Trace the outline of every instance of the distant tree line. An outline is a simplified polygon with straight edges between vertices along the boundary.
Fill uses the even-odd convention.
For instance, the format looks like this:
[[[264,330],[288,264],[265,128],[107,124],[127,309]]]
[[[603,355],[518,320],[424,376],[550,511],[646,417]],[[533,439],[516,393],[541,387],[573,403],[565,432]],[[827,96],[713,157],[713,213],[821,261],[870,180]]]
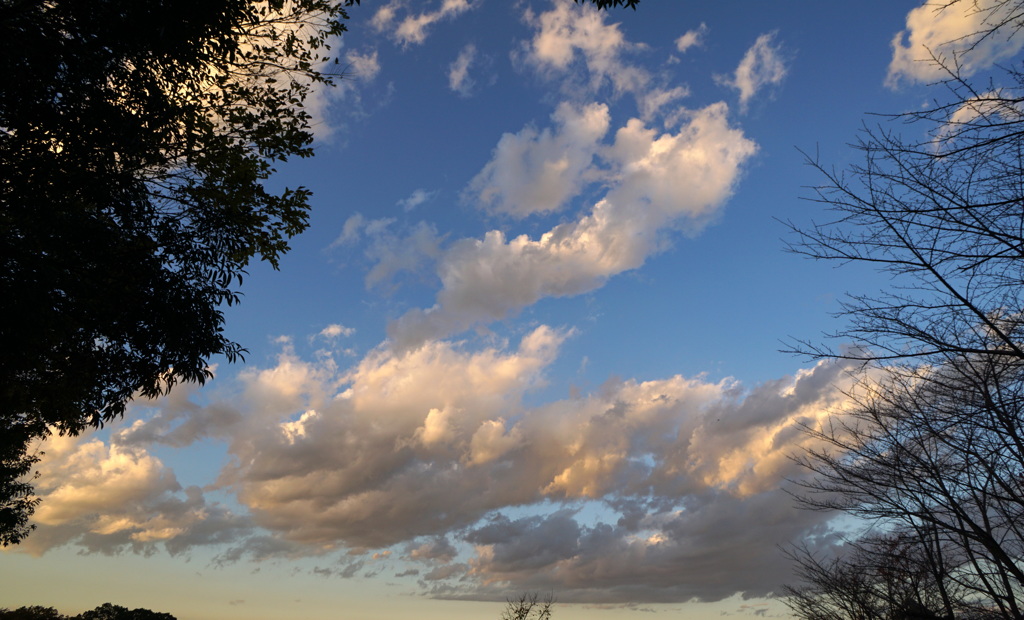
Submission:
[[[156,612],[142,608],[130,609],[110,603],[106,603],[92,610],[84,612],[75,616],[69,616],[59,613],[54,607],[32,606],[25,606],[15,609],[0,609],[0,620],[177,620],[172,614]]]

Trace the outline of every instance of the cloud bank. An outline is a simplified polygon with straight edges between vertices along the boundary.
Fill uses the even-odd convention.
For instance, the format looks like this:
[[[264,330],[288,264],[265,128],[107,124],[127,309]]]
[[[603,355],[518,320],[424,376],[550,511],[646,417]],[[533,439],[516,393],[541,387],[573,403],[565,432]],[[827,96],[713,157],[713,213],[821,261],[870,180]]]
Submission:
[[[825,546],[832,543],[827,514],[796,510],[780,486],[803,474],[788,457],[809,442],[800,425],[816,425],[844,400],[840,388],[850,386],[843,365],[822,363],[810,370],[747,390],[733,382],[676,376],[658,380],[610,382],[594,393],[528,407],[523,396],[544,384],[545,373],[572,332],[541,326],[524,335],[516,346],[470,351],[455,343],[436,342],[404,354],[381,347],[345,372],[328,358],[304,361],[285,348],[275,366],[245,371],[239,395],[199,407],[185,394],[157,404],[155,415],[116,432],[107,445],[95,439],[52,441],[39,488],[43,499],[32,551],[71,543],[92,551],[183,552],[200,545],[221,545],[220,561],[321,555],[336,550],[352,562],[354,577],[368,560],[417,577],[434,596],[502,600],[509,589],[555,588],[561,600],[599,602],[717,600],[741,591],[751,596],[768,594],[784,582],[777,545],[798,539]],[[226,442],[231,457],[208,492],[230,493],[249,512],[242,517],[207,501],[198,488],[182,489],[168,469],[147,451],[154,445],[181,446],[210,437]]]

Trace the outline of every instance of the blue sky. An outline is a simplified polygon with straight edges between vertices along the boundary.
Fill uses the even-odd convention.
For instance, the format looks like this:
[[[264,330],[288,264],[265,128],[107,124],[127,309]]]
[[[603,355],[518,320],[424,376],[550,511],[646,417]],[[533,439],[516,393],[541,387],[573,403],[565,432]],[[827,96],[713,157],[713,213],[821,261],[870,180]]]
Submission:
[[[842,169],[858,160],[851,143],[863,123],[885,122],[864,113],[916,110],[938,95],[926,53],[975,30],[974,15],[902,1],[706,3],[644,0],[637,11],[600,12],[565,1],[434,0],[417,2],[363,0],[336,48],[346,79],[309,101],[317,132],[317,157],[283,164],[271,183],[313,189],[311,224],[276,270],[253,264],[238,307],[227,309],[229,335],[250,350],[244,365],[217,361],[216,379],[203,388],[180,386],[167,399],[133,404],[124,421],[80,438],[55,438],[43,446],[36,531],[24,544],[0,554],[0,606],[53,605],[72,613],[107,601],[173,613],[181,619],[498,617],[504,598],[522,591],[554,592],[558,618],[626,618],[640,611],[695,617],[785,614],[769,596],[790,578],[780,547],[799,541],[823,550],[837,541],[830,515],[797,511],[784,487],[802,472],[787,458],[807,443],[798,430],[843,404],[844,369],[778,352],[787,338],[815,339],[841,325],[832,315],[845,292],[874,292],[887,281],[861,269],[815,263],[783,251],[787,220],[802,225],[828,217],[807,188],[823,182],[800,150]],[[977,71],[1020,52],[1017,39],[994,38],[973,51],[964,70]]]

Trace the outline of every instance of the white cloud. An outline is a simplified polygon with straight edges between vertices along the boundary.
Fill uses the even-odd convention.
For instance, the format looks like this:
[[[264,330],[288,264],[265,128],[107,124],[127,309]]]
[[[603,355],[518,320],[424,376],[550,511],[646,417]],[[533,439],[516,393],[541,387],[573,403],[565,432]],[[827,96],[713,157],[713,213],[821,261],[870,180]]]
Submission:
[[[942,127],[937,133],[934,146],[938,149],[956,147],[958,139],[964,134],[970,134],[980,128],[1008,122],[1019,122],[1024,116],[1024,110],[1016,97],[999,89],[982,93],[965,101],[956,108]]]
[[[381,69],[378,58],[378,53],[375,49],[371,52],[361,54],[353,50],[346,53],[345,58],[349,67],[347,74],[349,80],[368,81],[375,79]]]
[[[690,30],[675,40],[676,47],[679,52],[684,53],[691,48],[698,46],[702,46],[709,30],[705,23],[701,23],[697,29]]]
[[[378,9],[370,23],[378,31],[388,31],[393,38],[403,46],[407,46],[411,44],[422,44],[426,39],[432,26],[438,22],[447,19],[452,19],[477,6],[470,0],[443,0],[440,7],[433,11],[428,11],[421,13],[408,15],[399,20],[398,13],[407,7],[407,3],[401,0],[393,0],[391,2]]]
[[[732,78],[722,76],[718,78],[720,82],[739,91],[741,108],[746,109],[752,97],[765,87],[780,84],[788,71],[780,52],[780,47],[775,41],[775,33],[768,33],[759,36],[755,43],[745,54],[734,73]]]
[[[1024,38],[1017,29],[1018,20],[1012,20],[1006,25],[992,31],[997,26],[1010,18],[1017,4],[1000,0],[957,0],[943,3],[927,2],[909,12],[906,19],[906,28],[893,38],[893,56],[888,71],[886,86],[895,87],[904,79],[913,82],[932,82],[950,77],[948,70],[958,67],[960,76],[967,77],[1000,61],[1010,58],[1019,52],[1024,44]]]
[[[453,244],[438,260],[438,274],[443,286],[432,309],[411,311],[388,327],[396,347],[414,347],[426,341],[457,333],[476,324],[501,319],[543,298],[576,295],[600,287],[608,277],[641,266],[648,256],[663,247],[659,234],[678,225],[695,232],[712,218],[732,192],[743,165],[756,151],[756,145],[728,123],[728,107],[720,103],[689,113],[688,121],[675,133],[660,134],[634,118],[616,133],[614,143],[601,154],[609,167],[604,180],[611,186],[604,198],[577,220],[560,224],[535,240],[523,234],[508,240],[501,231],[490,231],[481,239],[464,239]]]
[[[540,132],[530,126],[515,134],[505,133],[495,148],[492,159],[470,183],[463,198],[479,200],[480,205],[495,212],[520,217],[557,210],[580,191],[600,142],[608,131],[610,118],[607,106],[597,103],[579,107],[562,102],[551,117],[557,128],[553,131],[546,129]]]
[[[527,10],[525,20],[537,30],[531,40],[523,42],[514,58],[519,63],[532,68],[542,77],[560,83],[563,94],[577,100],[588,100],[605,86],[610,85],[614,96],[629,94],[635,98],[641,118],[649,122],[655,119],[664,109],[690,93],[687,86],[666,84],[663,76],[656,76],[640,65],[627,61],[627,55],[645,51],[647,46],[628,42],[617,24],[605,24],[607,12],[597,10],[585,3],[557,2],[553,9],[538,16]],[[679,121],[676,115],[670,114],[664,121],[666,128]],[[703,26],[692,35],[698,39],[707,29]]]
[[[349,337],[355,333],[355,329],[338,324],[329,325],[319,332],[319,336],[328,339],[335,339],[342,336]]]
[[[456,59],[449,66],[448,80],[450,89],[458,93],[464,97],[468,97],[471,93],[475,83],[469,76],[469,70],[476,57],[477,51],[475,45],[471,44],[467,44],[460,52]]]
[[[41,476],[35,483],[36,492],[42,501],[32,519],[38,530],[17,548],[24,553],[41,554],[54,547],[69,544],[77,544],[93,552],[113,554],[129,549],[137,553],[151,554],[159,543],[173,555],[194,546],[222,543],[249,534],[250,526],[247,518],[236,516],[220,505],[207,503],[198,487],[181,488],[172,471],[142,447],[114,442],[109,445],[95,439],[54,436],[44,442],[45,457],[40,466]]]
[[[608,82],[617,93],[642,93],[652,81],[651,75],[643,68],[623,61],[622,54],[643,47],[627,42],[617,24],[604,24],[605,14],[588,4],[580,5],[570,2],[557,2],[553,10],[534,16],[531,11],[526,13],[526,21],[538,30],[533,39],[523,44],[519,57],[521,61],[548,77],[565,80],[567,86],[573,84],[577,59],[582,60],[591,80],[584,87],[592,92]]]
[[[397,205],[402,207],[404,211],[408,212],[414,209],[420,205],[432,199],[437,195],[437,191],[428,191],[424,189],[416,189],[406,198],[398,201]]]

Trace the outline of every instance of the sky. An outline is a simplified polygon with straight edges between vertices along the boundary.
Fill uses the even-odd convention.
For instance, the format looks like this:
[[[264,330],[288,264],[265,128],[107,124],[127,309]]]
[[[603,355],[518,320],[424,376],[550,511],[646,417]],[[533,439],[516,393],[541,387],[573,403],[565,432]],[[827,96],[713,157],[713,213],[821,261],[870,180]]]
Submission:
[[[499,618],[505,598],[531,591],[555,595],[557,619],[620,620],[650,611],[663,617],[786,616],[775,595],[792,577],[783,549],[797,543],[827,553],[848,525],[831,514],[797,510],[787,490],[805,473],[789,458],[809,444],[799,427],[819,422],[843,404],[847,367],[783,353],[795,339],[820,340],[843,325],[834,315],[845,293],[874,293],[888,281],[862,268],[818,263],[784,251],[789,228],[829,219],[824,205],[808,199],[824,180],[806,159],[842,169],[858,162],[858,130],[888,120],[871,114],[919,110],[941,95],[929,51],[947,55],[969,44],[980,18],[961,9],[937,11],[916,1],[709,3],[645,0],[634,10],[600,11],[566,0],[362,1],[335,47],[345,79],[307,101],[316,128],[316,157],[282,164],[269,185],[313,190],[311,224],[276,270],[252,264],[239,306],[226,309],[228,335],[248,349],[244,364],[214,360],[216,378],[203,387],[179,386],[166,398],[132,403],[123,421],[77,438],[55,437],[42,445],[35,532],[21,545],[0,552],[0,607],[40,604],[72,614],[107,602],[171,613],[182,620]],[[1020,38],[990,37],[961,58],[967,75],[1019,54]]]

